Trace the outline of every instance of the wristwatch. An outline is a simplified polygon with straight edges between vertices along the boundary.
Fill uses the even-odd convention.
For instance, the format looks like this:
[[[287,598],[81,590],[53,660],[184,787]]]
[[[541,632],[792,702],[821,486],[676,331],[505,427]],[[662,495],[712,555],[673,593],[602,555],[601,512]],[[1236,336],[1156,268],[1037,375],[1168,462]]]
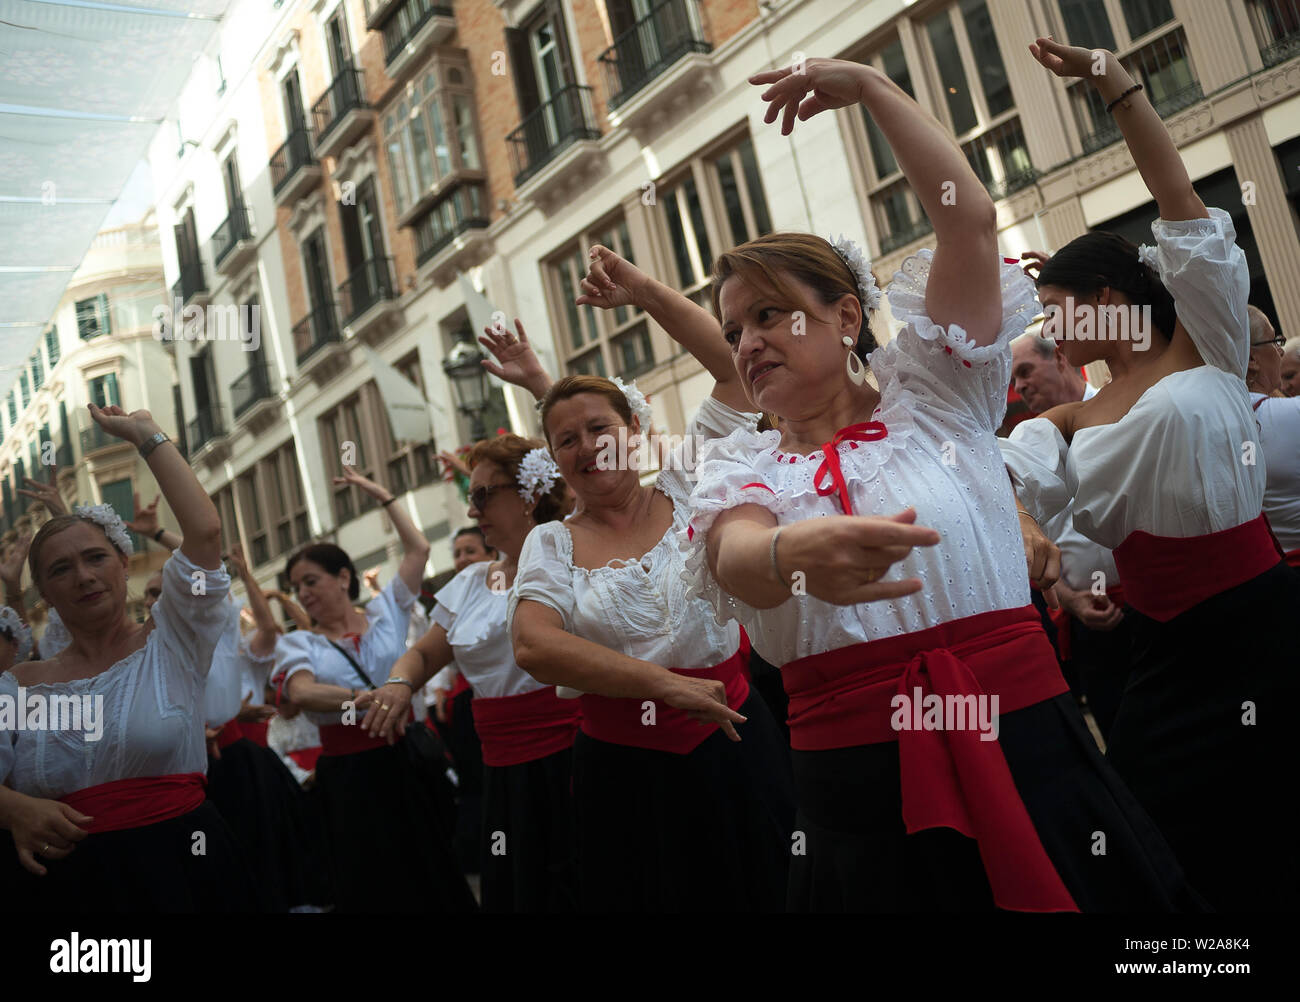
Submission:
[[[139,445],[138,450],[142,459],[147,458],[152,451],[160,444],[171,440],[166,433],[159,431],[143,442]]]

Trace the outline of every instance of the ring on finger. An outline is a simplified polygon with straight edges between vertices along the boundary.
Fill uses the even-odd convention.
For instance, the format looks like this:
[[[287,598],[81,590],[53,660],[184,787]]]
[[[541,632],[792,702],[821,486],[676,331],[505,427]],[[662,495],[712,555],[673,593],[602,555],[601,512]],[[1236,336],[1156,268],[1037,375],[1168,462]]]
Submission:
[[[49,851],[51,847],[47,841],[43,846],[41,850],[40,854],[43,855]]]

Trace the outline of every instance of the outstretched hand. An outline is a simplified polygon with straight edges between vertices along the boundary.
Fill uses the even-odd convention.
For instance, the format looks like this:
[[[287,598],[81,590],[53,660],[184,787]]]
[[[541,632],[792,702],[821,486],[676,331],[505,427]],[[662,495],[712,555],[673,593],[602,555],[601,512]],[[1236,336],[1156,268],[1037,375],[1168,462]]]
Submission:
[[[161,495],[156,495],[154,500],[147,506],[142,506],[139,492],[133,494],[135,518],[124,521],[127,527],[141,536],[152,538],[158,531],[160,527],[157,511]]]
[[[1030,250],[1021,254],[1020,259],[1023,263],[1022,268],[1023,273],[1031,279],[1037,281],[1042,269],[1052,256],[1046,252]]]
[[[496,360],[484,359],[481,364],[489,373],[506,382],[531,389],[538,381],[549,382],[548,377],[528,339],[524,326],[519,318],[514,319],[517,335],[504,326],[485,328],[479,342]]]
[[[760,72],[748,78],[748,82],[756,85],[771,84],[759,97],[769,103],[763,122],[770,124],[782,115],[781,135],[791,135],[795,119],[805,121],[818,113],[860,103],[865,69],[861,64],[845,60],[820,58],[810,58],[801,64]]]
[[[138,447],[159,429],[149,410],[139,410],[129,413],[116,404],[103,408],[89,402],[88,409],[93,420],[107,433]]]
[[[575,299],[575,305],[587,305],[602,309],[611,309],[623,306],[642,306],[640,298],[649,286],[650,280],[646,274],[614,251],[598,243],[589,249],[587,274],[580,282],[582,294]]]
[[[388,491],[378,484],[362,475],[352,467],[344,465],[343,470],[343,475],[332,478],[333,486],[348,484],[358,487],[366,493],[382,502],[388,500],[390,495]]]
[[[0,560],[0,583],[12,586],[16,591],[21,579],[23,564],[27,557],[32,539],[31,531],[25,530],[5,551],[3,560]]]
[[[1065,45],[1049,37],[1040,37],[1028,46],[1030,52],[1037,61],[1056,76],[1064,78],[1090,78],[1100,75],[1104,70],[1109,53],[1103,49],[1091,49],[1080,46]]]
[[[51,467],[49,484],[25,476],[23,482],[24,486],[17,489],[16,494],[42,502],[45,506],[51,517],[68,513],[68,509],[57,486],[58,480],[58,466]]]

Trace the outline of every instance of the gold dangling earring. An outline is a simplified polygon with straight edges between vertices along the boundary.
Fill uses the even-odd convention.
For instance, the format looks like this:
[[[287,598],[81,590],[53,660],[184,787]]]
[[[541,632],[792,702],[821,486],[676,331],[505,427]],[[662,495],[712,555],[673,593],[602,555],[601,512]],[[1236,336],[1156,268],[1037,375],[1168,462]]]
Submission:
[[[854,349],[854,342],[848,335],[842,336],[842,342],[849,350],[846,362],[846,369],[848,377],[855,385],[860,386],[864,384],[867,377],[866,368]]]

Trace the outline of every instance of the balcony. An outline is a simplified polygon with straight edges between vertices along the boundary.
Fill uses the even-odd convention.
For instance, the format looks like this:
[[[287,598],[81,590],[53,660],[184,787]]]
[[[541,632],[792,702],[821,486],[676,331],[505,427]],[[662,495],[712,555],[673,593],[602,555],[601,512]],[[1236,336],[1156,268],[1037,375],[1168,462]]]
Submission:
[[[608,106],[610,123],[636,130],[680,116],[680,109],[673,110],[693,91],[701,99],[714,89],[716,78],[709,55],[713,46],[704,37],[697,0],[663,0],[617,38],[599,57],[609,98]]]
[[[194,305],[200,307],[206,306],[210,301],[211,297],[208,289],[201,262],[195,248],[192,261],[180,264],[180,276],[172,288],[172,299],[178,301],[184,306]]]
[[[278,399],[273,391],[269,366],[263,361],[255,361],[250,364],[250,368],[230,384],[230,390],[233,417],[237,423],[246,421],[255,426],[263,426],[259,418],[264,415],[273,415],[277,409]]]
[[[392,258],[370,259],[361,265],[338,287],[339,301],[343,325],[355,336],[362,337],[379,335],[386,332],[400,316],[401,311],[393,275],[394,271]]]
[[[229,450],[220,450],[221,455],[215,455],[218,445],[223,443],[227,433],[226,426],[220,405],[210,405],[198,412],[194,419],[188,422],[186,428],[186,439],[190,453],[191,460],[202,458],[211,462],[226,458]]]
[[[917,240],[933,231],[933,226],[929,219],[923,216],[920,219],[905,227],[881,236],[880,240],[882,256],[898,248]]]
[[[366,23],[367,28],[372,30],[377,28],[386,18],[389,12],[397,6],[400,0],[365,0],[364,4]]]
[[[274,196],[277,206],[288,204],[306,195],[318,185],[322,175],[321,169],[311,147],[310,135],[304,126],[292,131],[284,144],[275,151],[270,160],[269,167]]]
[[[596,141],[601,137],[594,125],[590,88],[569,84],[559,91],[552,99],[531,112],[507,138],[517,195],[522,199],[532,199],[544,204],[555,202],[565,193],[589,186],[591,173],[597,159],[603,158]]]
[[[1204,97],[1200,82],[1195,82],[1154,102],[1153,106],[1158,115],[1164,119],[1200,101]],[[1084,155],[1098,151],[1122,139],[1122,134],[1112,118],[1094,132],[1084,136],[1082,143]]]
[[[80,431],[80,445],[83,458],[88,458],[93,454],[103,451],[119,449],[130,450],[134,448],[129,442],[111,435],[106,432],[96,423]]]
[[[318,384],[322,384],[347,365],[347,348],[338,319],[338,303],[331,302],[314,310],[293,326],[292,335],[296,361],[300,375],[310,375]]]
[[[458,271],[466,271],[490,255],[491,241],[486,232],[490,222],[486,209],[487,197],[485,184],[480,181],[465,183],[455,188],[414,224],[417,255],[416,262],[422,276],[431,276],[440,287],[450,282]]]
[[[365,133],[375,116],[365,98],[363,73],[358,69],[348,66],[343,69],[312,108],[312,115],[316,152],[318,157],[335,156]]]
[[[1272,67],[1300,54],[1300,0],[1249,0],[1248,9],[1264,68]]]
[[[388,7],[389,12],[382,19],[380,30],[383,36],[387,75],[395,80],[419,60],[422,54],[448,41],[456,31],[456,24],[451,6],[434,4],[431,0],[406,0]]]
[[[255,255],[256,249],[251,225],[249,208],[236,203],[227,217],[214,233],[212,239],[215,267],[219,272],[228,277],[238,273]]]

